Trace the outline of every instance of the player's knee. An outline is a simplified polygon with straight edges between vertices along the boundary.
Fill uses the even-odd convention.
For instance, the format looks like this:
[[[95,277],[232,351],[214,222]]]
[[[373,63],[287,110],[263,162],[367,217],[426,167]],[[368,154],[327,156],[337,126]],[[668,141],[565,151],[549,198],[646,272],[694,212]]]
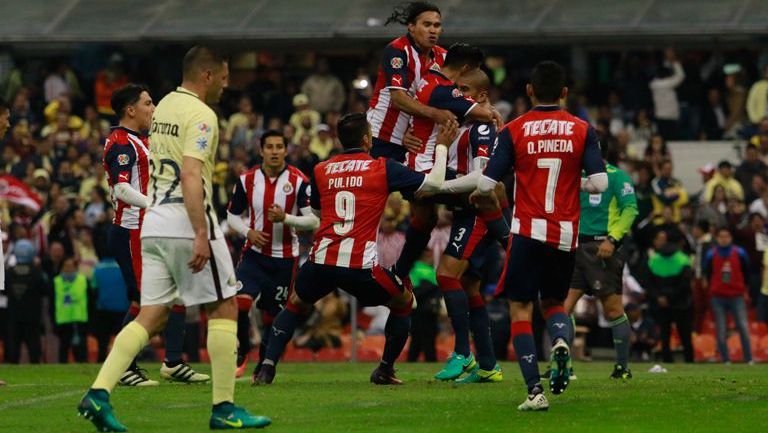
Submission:
[[[303,301],[295,291],[291,293],[285,307],[289,311],[302,316],[310,316],[313,306],[312,305]]]
[[[211,303],[206,305],[206,310],[209,318],[216,319],[222,319],[237,320],[238,310],[238,306],[235,297],[231,297],[224,300]]]
[[[562,307],[563,305],[563,301],[555,299],[549,298],[547,299],[541,299],[540,302],[540,308],[542,312],[545,312],[553,308],[558,307]]]
[[[624,310],[622,301],[620,295],[610,295],[602,300],[603,307],[604,313],[604,317],[609,321],[613,321],[618,319],[624,315]]]
[[[394,298],[390,301],[388,305],[390,309],[393,314],[401,316],[405,316],[410,315],[413,309],[414,305],[414,298],[412,292],[406,288],[400,295]]]

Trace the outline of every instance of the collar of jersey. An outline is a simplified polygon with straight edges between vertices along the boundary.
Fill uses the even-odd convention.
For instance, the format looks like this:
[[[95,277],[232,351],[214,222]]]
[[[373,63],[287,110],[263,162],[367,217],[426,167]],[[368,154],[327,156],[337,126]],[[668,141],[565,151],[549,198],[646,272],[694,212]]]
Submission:
[[[406,36],[408,40],[410,45],[415,49],[417,53],[421,55],[423,54],[422,49],[418,46],[413,38],[410,34],[411,33],[407,33]],[[434,50],[430,49],[427,54],[431,57],[435,58],[434,57]]]
[[[141,133],[120,125],[116,125],[118,126],[114,126],[110,127],[111,132],[112,131],[120,129],[125,131],[133,135],[140,136],[146,135]]]
[[[179,86],[176,88],[176,92],[187,94],[194,97],[199,99],[199,95],[187,89],[182,87],[183,86]]]
[[[273,178],[268,175],[261,164],[258,169],[261,170],[264,176],[267,180],[275,179],[275,180],[279,179],[282,174],[287,170],[288,170],[288,164],[286,161],[284,168],[278,174],[278,175]]]
[[[431,74],[434,74],[440,77],[451,84],[451,85],[455,85],[455,83],[447,77],[440,71],[434,69],[430,69],[428,72]]]
[[[348,149],[344,150],[342,154],[347,155],[347,154],[366,153],[362,148],[350,148],[352,149]]]
[[[558,105],[538,105],[534,107],[531,109],[534,111],[557,111],[561,109],[562,108]]]

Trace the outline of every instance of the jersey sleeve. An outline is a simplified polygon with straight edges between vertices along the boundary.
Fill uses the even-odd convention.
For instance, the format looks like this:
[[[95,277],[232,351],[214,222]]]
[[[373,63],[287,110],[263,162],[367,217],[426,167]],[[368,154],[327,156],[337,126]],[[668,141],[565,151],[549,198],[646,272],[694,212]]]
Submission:
[[[386,171],[387,183],[389,192],[400,191],[405,192],[409,191],[413,192],[419,189],[423,183],[425,178],[425,174],[416,172],[393,160],[387,158],[386,163]]]
[[[591,126],[589,126],[585,140],[585,145],[582,163],[583,168],[587,176],[599,173],[603,173],[606,172],[606,167],[601,155],[600,145],[599,140],[595,131]]]
[[[454,86],[449,86],[441,85],[435,87],[429,97],[428,105],[435,108],[449,110],[460,118],[465,117],[477,103],[470,98],[466,97]]]
[[[131,145],[115,143],[110,148],[105,157],[105,161],[109,176],[115,185],[122,182],[131,183],[132,169],[137,159],[137,155],[134,148]]]
[[[635,219],[639,213],[634,187],[631,179],[623,170],[617,170],[614,175],[615,176],[612,183],[613,192],[618,210],[618,214],[615,221],[609,221],[609,235],[615,239],[620,240],[629,232]]]
[[[232,197],[230,200],[228,208],[228,212],[234,215],[242,215],[248,208],[248,204],[247,195],[244,187],[242,182],[239,178],[234,188],[234,192]]]
[[[511,134],[507,126],[500,131],[495,140],[491,152],[490,159],[484,173],[485,176],[494,180],[499,181],[507,174],[514,164],[514,145]]]
[[[297,206],[296,206],[299,211],[304,208],[310,205],[310,200],[311,192],[313,188],[310,185],[308,181],[303,181],[298,189],[297,194],[296,200]]]
[[[218,128],[216,116],[212,111],[208,110],[195,114],[186,125],[183,138],[182,149],[183,156],[192,157],[201,161],[205,162],[213,160],[212,152],[215,147],[215,142]]]
[[[407,57],[405,52],[391,46],[387,46],[382,54],[381,67],[384,74],[385,81],[384,88],[390,88],[406,90],[411,86],[408,80],[408,70]]]
[[[482,157],[488,158],[496,137],[496,129],[494,123],[483,123],[473,126],[470,130],[469,141],[473,158]]]

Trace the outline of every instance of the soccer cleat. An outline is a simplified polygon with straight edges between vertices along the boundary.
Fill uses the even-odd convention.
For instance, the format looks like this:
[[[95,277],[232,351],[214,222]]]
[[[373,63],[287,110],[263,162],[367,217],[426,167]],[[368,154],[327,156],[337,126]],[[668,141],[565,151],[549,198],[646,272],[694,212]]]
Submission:
[[[269,364],[259,364],[254,372],[252,378],[252,385],[256,386],[259,385],[267,385],[271,384],[274,380],[276,374],[276,370],[275,365]]]
[[[183,362],[173,367],[168,367],[165,362],[163,362],[160,371],[161,377],[166,380],[189,383],[200,383],[210,381],[210,376],[204,374],[198,373],[190,367],[187,363]]]
[[[379,385],[402,385],[404,382],[396,377],[394,369],[385,369],[378,366],[372,373],[370,377],[370,382]]]
[[[242,377],[245,373],[247,367],[248,361],[248,357],[246,356],[242,357],[238,356],[237,363],[236,375],[236,379]]]
[[[159,384],[157,381],[149,379],[146,375],[147,370],[137,367],[128,370],[120,377],[119,384],[125,386],[156,386]]]
[[[114,416],[111,405],[109,404],[107,391],[97,391],[89,390],[80,402],[77,408],[78,412],[78,416],[81,416],[93,423],[99,432],[124,432],[128,431],[127,427],[120,423]],[[105,393],[107,395],[106,399],[102,397]]]
[[[632,378],[632,374],[630,368],[625,368],[618,364],[616,364],[610,378],[615,379],[624,379],[624,380]]]
[[[549,382],[551,392],[556,395],[565,391],[569,383],[571,367],[571,361],[569,348],[566,342],[562,339],[558,339],[552,348],[551,355],[551,372]]]
[[[468,357],[453,352],[448,359],[444,368],[433,377],[438,380],[455,380],[465,372],[471,372],[477,368],[477,364],[472,353],[470,353]]]
[[[252,415],[245,409],[230,403],[224,403],[213,409],[209,424],[210,429],[235,429],[258,428],[262,428],[271,424],[270,418],[264,416]]]
[[[503,381],[503,373],[498,363],[492,370],[484,370],[479,368],[472,370],[467,376],[455,380],[455,382],[459,384],[478,383],[486,383],[499,382]]]
[[[577,380],[578,378],[575,374],[573,369],[571,366],[569,374],[569,380],[572,381]],[[551,369],[549,366],[547,369],[541,376],[543,378],[549,379],[551,375]]]
[[[549,407],[548,401],[543,392],[542,393],[539,388],[540,392],[528,395],[527,399],[521,404],[516,408],[520,411],[547,411]]]

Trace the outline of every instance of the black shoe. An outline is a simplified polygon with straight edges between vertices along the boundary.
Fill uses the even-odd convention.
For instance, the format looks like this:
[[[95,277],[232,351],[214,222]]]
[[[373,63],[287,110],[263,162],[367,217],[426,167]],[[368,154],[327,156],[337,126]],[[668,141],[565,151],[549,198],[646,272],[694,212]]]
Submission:
[[[254,371],[252,378],[252,385],[267,385],[271,384],[274,380],[276,373],[276,369],[274,365],[270,364],[262,364],[259,366],[257,366],[257,370]]]
[[[396,377],[394,369],[391,368],[387,369],[381,367],[377,367],[372,373],[370,379],[371,382],[378,385],[402,385],[404,382]]]
[[[616,364],[610,378],[615,379],[632,379],[632,374],[630,368],[625,368],[618,364]]]

